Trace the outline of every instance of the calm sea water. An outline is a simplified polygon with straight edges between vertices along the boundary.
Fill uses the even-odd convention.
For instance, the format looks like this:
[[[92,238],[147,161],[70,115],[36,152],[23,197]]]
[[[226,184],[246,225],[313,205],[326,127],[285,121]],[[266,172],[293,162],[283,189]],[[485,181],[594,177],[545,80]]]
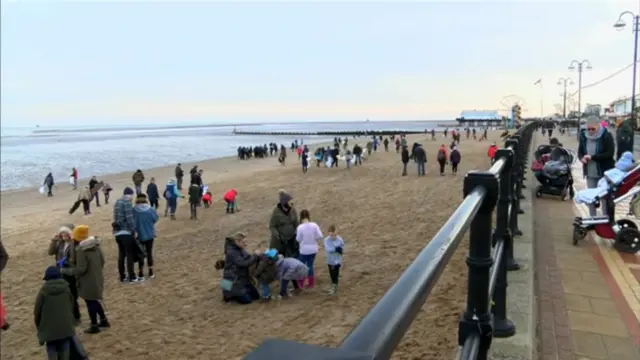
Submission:
[[[177,126],[160,126],[64,127],[1,128],[0,189],[5,190],[40,185],[48,172],[52,172],[57,182],[66,182],[73,166],[79,169],[80,178],[162,166],[172,165],[180,162],[187,163],[207,159],[234,155],[238,146],[251,146],[272,142],[289,145],[296,137],[244,136],[232,134],[234,126],[219,125]],[[363,122],[301,123],[254,125],[239,125],[235,127],[238,131],[280,131],[373,130],[419,130],[430,129],[448,121],[394,122]],[[325,137],[302,137],[305,143],[311,144],[331,140]]]

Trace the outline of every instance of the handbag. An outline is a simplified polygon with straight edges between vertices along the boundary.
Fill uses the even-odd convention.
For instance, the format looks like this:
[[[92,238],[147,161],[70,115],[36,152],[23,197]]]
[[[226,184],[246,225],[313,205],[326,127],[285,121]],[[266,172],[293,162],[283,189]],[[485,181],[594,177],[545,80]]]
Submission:
[[[220,280],[220,286],[222,290],[231,292],[235,283],[235,278],[234,280],[224,279],[224,278]]]

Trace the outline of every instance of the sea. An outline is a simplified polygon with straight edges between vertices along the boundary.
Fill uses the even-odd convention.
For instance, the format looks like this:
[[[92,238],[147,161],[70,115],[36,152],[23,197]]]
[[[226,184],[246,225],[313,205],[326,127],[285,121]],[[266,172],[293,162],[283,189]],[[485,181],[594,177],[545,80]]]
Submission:
[[[207,159],[236,155],[238,146],[254,146],[272,142],[288,146],[296,139],[308,144],[330,141],[333,137],[311,136],[281,136],[235,135],[232,131],[282,132],[352,131],[361,130],[413,130],[438,129],[440,124],[454,126],[455,121],[371,121],[349,122],[311,122],[225,125],[216,124],[210,125],[196,124],[108,126],[46,127],[1,127],[0,145],[0,191],[41,185],[47,173],[51,172],[56,182],[67,182],[72,168],[77,167],[80,179],[116,173],[172,165],[179,163],[191,163]]]

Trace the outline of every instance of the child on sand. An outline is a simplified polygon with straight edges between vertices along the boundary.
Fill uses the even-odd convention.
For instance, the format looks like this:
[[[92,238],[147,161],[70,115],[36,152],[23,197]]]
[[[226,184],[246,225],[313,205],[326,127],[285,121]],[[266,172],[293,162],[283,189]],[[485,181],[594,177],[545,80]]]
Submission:
[[[254,276],[260,285],[260,289],[262,290],[262,300],[271,300],[270,284],[276,280],[278,275],[277,262],[277,249],[267,249],[259,258],[254,272]]]
[[[190,212],[191,215],[190,220],[197,220],[197,208],[200,202],[201,198],[201,186],[196,183],[192,182],[188,192],[189,196]]]
[[[238,191],[235,189],[230,189],[224,194],[223,198],[226,204],[226,213],[235,213],[237,210],[237,199]]]
[[[167,204],[165,210],[165,216],[166,218],[170,212],[171,220],[175,220],[175,213],[177,206],[177,199],[180,198],[184,198],[184,197],[179,190],[174,179],[172,177],[168,182],[163,193],[163,197],[167,200]]]
[[[203,203],[205,208],[209,208],[211,206],[212,202],[212,193],[209,191],[208,191],[203,195],[202,200]]]
[[[46,345],[48,359],[69,359],[70,347],[71,338],[75,335],[75,321],[73,315],[73,297],[66,281],[62,279],[62,275],[56,266],[51,266],[46,269],[44,277],[45,282],[42,286],[36,298],[34,309],[34,318],[37,331],[37,335],[40,345]]]
[[[306,278],[308,271],[308,267],[303,263],[297,259],[288,257],[286,258],[280,253],[276,264],[278,273],[278,277],[281,281],[280,293],[278,299],[284,298],[290,296],[288,292],[288,287],[289,281],[292,281],[294,288],[294,292],[298,292],[301,290],[298,282]]]
[[[335,225],[331,225],[328,229],[329,234],[324,240],[324,245],[329,272],[330,277],[332,284],[328,292],[330,295],[336,294],[338,287],[340,270],[342,263],[344,241],[337,233]]]

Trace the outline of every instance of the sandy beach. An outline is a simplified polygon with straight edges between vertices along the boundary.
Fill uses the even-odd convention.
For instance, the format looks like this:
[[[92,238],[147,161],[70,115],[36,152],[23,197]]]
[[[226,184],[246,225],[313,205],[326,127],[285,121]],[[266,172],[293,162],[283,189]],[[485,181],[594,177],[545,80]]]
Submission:
[[[394,149],[378,151],[360,167],[330,169],[312,166],[307,174],[302,173],[297,156],[289,152],[287,166],[281,166],[274,157],[244,161],[231,157],[198,162],[199,167],[204,169],[203,179],[214,195],[214,203],[211,209],[199,208],[199,221],[189,220],[188,203],[180,201],[175,222],[162,217],[157,226],[158,237],[155,244],[156,278],[139,284],[119,284],[117,268],[117,248],[111,232],[112,206],[92,207],[93,215],[86,217],[79,211],[70,216],[67,212],[78,195],[64,179],[59,179],[52,198],[40,195],[36,188],[2,192],[2,237],[10,257],[1,283],[11,329],[2,333],[0,351],[3,360],[27,360],[44,358],[44,348],[38,346],[33,318],[33,305],[45,268],[55,262],[46,252],[51,237],[63,222],[90,225],[91,234],[102,238],[107,265],[105,269],[105,306],[113,327],[95,336],[81,333],[88,324],[87,310],[81,301],[83,321],[77,332],[93,360],[120,358],[131,360],[166,359],[240,359],[267,337],[275,337],[334,347],[386,291],[436,232],[462,200],[462,178],[468,170],[488,168],[486,152],[489,143],[463,139],[460,148],[463,157],[458,176],[439,176],[435,159],[437,147],[451,140],[438,137],[435,142],[418,135],[409,137],[409,142],[418,141],[424,145],[428,155],[427,176],[418,179],[414,162],[409,163],[409,177],[400,177],[402,165]],[[317,287],[291,299],[241,306],[223,303],[218,283],[222,273],[214,269],[214,262],[222,257],[224,237],[236,231],[247,232],[250,245],[248,250],[265,249],[269,241],[268,221],[281,187],[293,196],[296,210],[308,209],[324,232],[333,223],[346,243],[340,293],[334,297],[327,296],[324,291],[330,283],[323,250],[316,261]],[[464,304],[466,283],[466,243],[452,260],[425,307],[394,355],[394,359],[450,359],[457,343],[457,321]],[[131,172],[99,177],[113,186],[112,202],[121,196],[124,186],[131,186]],[[239,214],[226,214],[220,197],[231,187],[239,191]],[[153,176],[161,189],[174,172],[172,167],[143,169],[147,179]],[[498,132],[489,133],[489,140],[498,140]],[[195,164],[183,162],[186,173]],[[364,146],[365,139],[348,140]]]

